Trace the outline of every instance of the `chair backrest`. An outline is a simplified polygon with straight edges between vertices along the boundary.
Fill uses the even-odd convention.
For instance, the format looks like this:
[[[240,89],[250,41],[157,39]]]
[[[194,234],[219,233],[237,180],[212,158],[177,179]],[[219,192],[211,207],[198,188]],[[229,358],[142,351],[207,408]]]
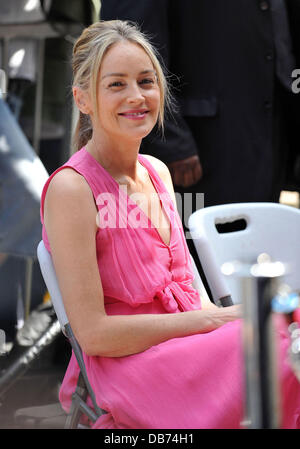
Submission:
[[[53,306],[59,322],[63,332],[65,333],[65,326],[69,323],[64,307],[62,297],[58,284],[56,275],[51,255],[47,250],[45,246],[43,241],[40,241],[37,250],[37,255],[41,271],[47,288],[50,295]]]
[[[234,303],[240,302],[240,291],[237,279],[223,275],[220,268],[224,263],[236,260],[243,263],[255,263],[260,253],[266,253],[275,261],[279,261],[287,265],[287,272],[283,280],[294,290],[300,290],[300,278],[299,274],[300,262],[300,209],[275,203],[236,203],[209,207],[201,209],[193,213],[189,219],[189,229],[203,269],[209,285],[214,301],[231,294]],[[228,232],[224,231],[227,225],[234,229],[237,224],[239,229]]]

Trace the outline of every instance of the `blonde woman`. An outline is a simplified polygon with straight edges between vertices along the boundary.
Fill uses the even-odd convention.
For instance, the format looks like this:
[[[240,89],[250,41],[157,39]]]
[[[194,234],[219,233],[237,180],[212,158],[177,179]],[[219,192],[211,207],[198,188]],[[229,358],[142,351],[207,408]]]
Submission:
[[[238,428],[243,417],[242,360],[240,344],[240,313],[238,305],[220,309],[202,298],[192,285],[194,276],[190,257],[177,211],[170,175],[165,165],[154,157],[138,155],[141,141],[157,123],[162,127],[165,104],[171,104],[165,78],[151,45],[134,25],[120,21],[98,22],[85,30],[74,45],[73,62],[74,78],[73,93],[80,115],[75,141],[78,149],[66,164],[51,175],[45,186],[42,199],[43,239],[53,258],[67,314],[74,332],[83,350],[88,375],[100,407],[107,411],[93,426],[97,428]],[[78,366],[72,357],[60,391],[60,400],[67,410],[78,378]],[[293,387],[294,394],[289,400],[290,413],[284,422],[285,426],[295,427],[295,409],[300,390],[290,371],[284,373]],[[288,341],[282,340],[281,351],[285,350]]]

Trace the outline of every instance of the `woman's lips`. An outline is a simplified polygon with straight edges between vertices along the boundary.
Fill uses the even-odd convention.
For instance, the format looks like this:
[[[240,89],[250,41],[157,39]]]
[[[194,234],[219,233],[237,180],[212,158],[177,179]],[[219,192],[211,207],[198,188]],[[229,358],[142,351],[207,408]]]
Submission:
[[[149,111],[147,110],[131,110],[118,114],[126,118],[133,120],[140,120],[144,119],[146,115]]]

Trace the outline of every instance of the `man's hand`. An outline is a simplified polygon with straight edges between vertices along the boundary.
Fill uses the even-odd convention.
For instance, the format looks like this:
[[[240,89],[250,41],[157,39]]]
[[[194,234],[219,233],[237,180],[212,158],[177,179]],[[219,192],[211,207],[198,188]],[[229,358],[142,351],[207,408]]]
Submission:
[[[193,156],[185,159],[172,162],[167,164],[171,174],[173,181],[174,185],[186,188],[198,182],[201,178],[203,173],[201,164],[198,155]]]

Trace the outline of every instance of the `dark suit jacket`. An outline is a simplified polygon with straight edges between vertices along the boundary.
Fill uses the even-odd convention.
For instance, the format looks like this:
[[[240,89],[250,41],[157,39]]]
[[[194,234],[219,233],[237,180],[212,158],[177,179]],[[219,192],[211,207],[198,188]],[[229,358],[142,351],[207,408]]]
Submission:
[[[239,201],[267,201],[271,199],[274,188],[274,169],[284,165],[283,154],[286,137],[278,133],[274,136],[274,111],[284,116],[281,103],[282,97],[291,97],[275,79],[275,54],[271,14],[268,1],[258,0],[142,0],[138,2],[131,0],[103,0],[99,18],[104,20],[120,18],[135,21],[151,36],[152,41],[159,51],[168,71],[180,77],[171,79],[181,112],[173,119],[166,120],[165,140],[153,133],[144,140],[142,150],[159,158],[167,163],[185,158],[198,153],[203,167],[203,179],[192,190],[205,193],[205,205]],[[287,0],[290,15],[293,19],[292,28],[294,37],[299,31],[299,24],[300,2],[296,0]],[[285,173],[276,171],[275,181]],[[277,146],[272,145],[272,140],[276,137]],[[296,47],[299,53],[299,40]]]

